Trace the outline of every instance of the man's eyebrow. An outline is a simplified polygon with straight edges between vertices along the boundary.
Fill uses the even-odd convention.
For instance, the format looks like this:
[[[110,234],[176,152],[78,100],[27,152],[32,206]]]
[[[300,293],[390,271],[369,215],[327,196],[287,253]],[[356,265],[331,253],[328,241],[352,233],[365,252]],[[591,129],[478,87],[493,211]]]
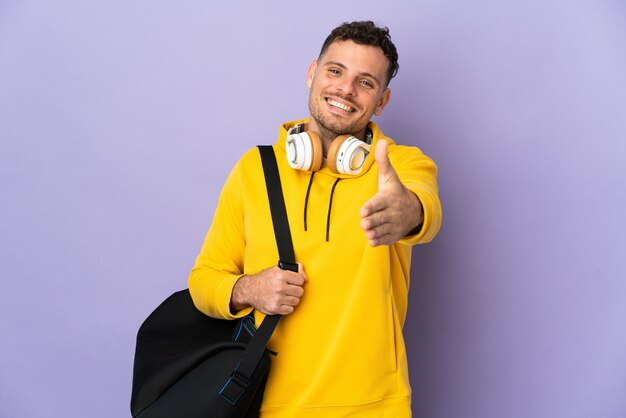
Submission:
[[[329,61],[323,64],[324,67],[331,66],[337,66],[343,69],[347,69],[347,67],[341,63],[339,62],[333,61]],[[366,72],[358,74],[361,76],[367,77],[373,79],[376,83],[380,84],[380,82],[377,77],[367,72]]]

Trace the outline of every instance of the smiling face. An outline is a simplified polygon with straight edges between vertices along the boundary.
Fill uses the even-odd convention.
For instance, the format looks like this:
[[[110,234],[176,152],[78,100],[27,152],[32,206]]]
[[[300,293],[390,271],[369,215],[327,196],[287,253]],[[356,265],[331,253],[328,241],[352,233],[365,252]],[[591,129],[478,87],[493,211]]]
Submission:
[[[310,89],[309,106],[311,116],[309,129],[319,134],[326,146],[337,136],[343,134],[351,134],[363,140],[367,124],[373,115],[380,115],[390,98],[390,90],[386,87],[389,62],[379,47],[358,44],[350,40],[333,42],[321,57],[313,62],[309,68],[307,76],[307,85]]]

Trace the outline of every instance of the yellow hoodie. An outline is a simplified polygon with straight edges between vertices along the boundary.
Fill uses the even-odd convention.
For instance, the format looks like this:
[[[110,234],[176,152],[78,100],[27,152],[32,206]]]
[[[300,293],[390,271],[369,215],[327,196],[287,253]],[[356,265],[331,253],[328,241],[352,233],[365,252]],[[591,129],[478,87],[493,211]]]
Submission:
[[[437,168],[433,161],[416,148],[396,145],[380,131],[374,123],[368,124],[373,136],[372,148],[383,138],[389,142],[389,158],[404,185],[417,195],[424,207],[424,223],[419,233],[389,246],[370,247],[360,226],[359,208],[377,192],[377,166],[370,152],[358,177],[335,174],[325,165],[311,178],[311,172],[295,170],[288,165],[285,148],[286,130],[304,120],[282,124],[275,148],[296,258],[304,267],[308,280],[304,287],[304,295],[294,313],[283,317],[267,348],[279,353],[273,360],[261,411],[262,418],[407,417],[411,416],[408,371],[402,329],[406,315],[412,245],[433,240],[441,224],[441,208],[437,193]],[[243,274],[254,274],[277,264],[278,257],[259,152],[255,147],[244,154],[226,181],[212,223],[189,279],[190,290],[197,308],[212,317],[232,319],[249,314],[249,309],[232,314],[229,306],[233,285]],[[263,314],[255,312],[257,325],[263,320]]]

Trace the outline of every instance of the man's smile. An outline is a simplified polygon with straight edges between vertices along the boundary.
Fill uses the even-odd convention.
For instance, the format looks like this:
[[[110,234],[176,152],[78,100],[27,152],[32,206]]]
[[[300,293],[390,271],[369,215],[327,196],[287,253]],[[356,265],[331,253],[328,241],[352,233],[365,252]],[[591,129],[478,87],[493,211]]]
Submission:
[[[355,109],[345,104],[339,102],[331,98],[327,98],[326,101],[328,104],[334,107],[342,110],[346,112],[353,112],[356,110]]]

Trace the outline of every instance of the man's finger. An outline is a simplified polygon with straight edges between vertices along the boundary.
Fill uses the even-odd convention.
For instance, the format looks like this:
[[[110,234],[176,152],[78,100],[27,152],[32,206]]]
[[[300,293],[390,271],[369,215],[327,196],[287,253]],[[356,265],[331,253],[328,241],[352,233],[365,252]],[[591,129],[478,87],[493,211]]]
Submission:
[[[360,212],[360,216],[363,218],[367,217],[375,213],[385,209],[388,205],[384,199],[376,198],[379,196],[375,195],[371,198],[361,207]]]
[[[399,180],[395,171],[389,159],[388,154],[388,144],[386,140],[382,139],[377,142],[374,155],[375,159],[378,166],[378,186],[379,192],[387,182],[394,180]]]
[[[387,218],[383,215],[382,211],[374,211],[368,216],[362,217],[360,225],[363,230],[370,230],[375,228],[388,222]]]
[[[305,273],[303,264],[299,262],[296,262],[296,263],[298,266],[298,273],[303,277],[305,282],[308,281],[308,278]]]
[[[392,244],[394,242],[395,242],[390,234],[386,234],[384,235],[378,236],[370,238],[367,238],[368,242],[368,244],[372,247],[376,247],[376,246]]]

